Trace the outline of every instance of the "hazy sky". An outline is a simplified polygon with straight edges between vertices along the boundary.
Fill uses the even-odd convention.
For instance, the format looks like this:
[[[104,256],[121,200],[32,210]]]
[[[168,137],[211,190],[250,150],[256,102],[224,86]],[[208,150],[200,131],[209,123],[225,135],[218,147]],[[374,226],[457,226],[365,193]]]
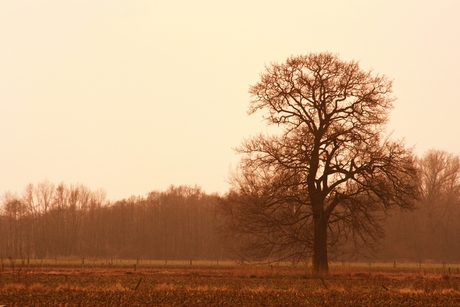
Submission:
[[[230,169],[239,159],[233,150],[244,138],[266,129],[260,117],[247,115],[249,86],[256,83],[265,65],[286,60],[289,56],[326,51],[337,53],[342,60],[359,60],[364,71],[371,69],[394,80],[394,94],[397,98],[388,128],[395,138],[405,138],[407,146],[416,146],[416,153],[420,155],[433,147],[460,155],[460,17],[460,1],[202,1],[116,1],[112,0],[38,1],[5,0],[0,3],[0,194],[9,191],[21,193],[27,184],[48,180],[53,183],[82,184],[92,189],[105,188],[109,199],[116,200],[157,190],[164,190],[170,185],[199,185],[204,191],[224,193],[228,188],[226,178]]]

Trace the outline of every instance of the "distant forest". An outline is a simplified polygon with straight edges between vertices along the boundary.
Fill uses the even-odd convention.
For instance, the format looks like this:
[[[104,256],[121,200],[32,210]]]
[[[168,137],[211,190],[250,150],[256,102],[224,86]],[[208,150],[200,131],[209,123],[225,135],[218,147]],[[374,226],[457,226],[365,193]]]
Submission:
[[[214,211],[215,204],[218,199],[217,195],[208,195],[195,187],[171,187],[165,192],[151,192],[145,197],[133,197],[111,203],[107,202],[103,192],[99,191],[94,192],[81,185],[70,185],[61,184],[55,186],[47,181],[34,186],[29,184],[21,197],[9,193],[5,195],[0,218],[0,258],[47,258],[76,256],[81,257],[115,257],[123,259],[151,259],[172,260],[221,259],[224,255],[216,231],[218,220]]]
[[[153,191],[142,197],[134,197],[112,202],[107,201],[103,191],[93,191],[82,185],[54,184],[46,181],[35,185],[29,184],[20,195],[9,191],[4,194],[0,206],[0,258],[39,259],[61,257],[70,257],[136,259],[167,260],[228,260],[228,249],[218,230],[223,218],[217,212],[217,204],[227,195],[206,194],[198,187],[172,186],[165,191]],[[431,150],[418,161],[420,172],[420,187],[422,196],[415,211],[392,211],[385,224],[386,238],[380,243],[381,249],[370,261],[413,261],[460,262],[460,157],[440,151]],[[353,258],[331,260],[363,260],[358,253]]]

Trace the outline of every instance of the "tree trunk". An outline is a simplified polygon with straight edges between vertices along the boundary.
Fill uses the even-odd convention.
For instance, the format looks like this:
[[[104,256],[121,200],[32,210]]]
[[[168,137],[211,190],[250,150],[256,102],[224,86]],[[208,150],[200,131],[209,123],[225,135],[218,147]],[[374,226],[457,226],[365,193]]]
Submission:
[[[326,275],[328,272],[328,266],[327,243],[327,219],[323,211],[321,213],[313,216],[314,220],[314,235],[313,258],[313,274],[318,275]]]

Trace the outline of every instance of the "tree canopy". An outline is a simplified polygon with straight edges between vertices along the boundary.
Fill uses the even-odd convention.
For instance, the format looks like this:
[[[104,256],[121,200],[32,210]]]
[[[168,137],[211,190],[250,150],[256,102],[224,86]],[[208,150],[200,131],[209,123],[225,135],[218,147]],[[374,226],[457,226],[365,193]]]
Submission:
[[[260,134],[244,140],[237,150],[242,156],[241,162],[231,177],[232,189],[221,203],[220,210],[228,219],[223,229],[229,236],[237,239],[241,256],[257,259],[290,259],[295,261],[313,258],[313,271],[318,274],[328,273],[328,254],[338,255],[351,249],[360,252],[375,249],[375,244],[383,235],[382,222],[388,209],[395,206],[406,209],[412,209],[418,194],[416,169],[412,152],[400,141],[392,141],[385,133],[385,127],[394,99],[391,95],[392,82],[386,77],[361,70],[357,61],[345,62],[330,53],[314,53],[310,55],[290,57],[285,63],[269,65],[257,83],[250,87],[251,100],[248,114],[262,113],[266,123],[279,127],[279,133],[272,135]]]

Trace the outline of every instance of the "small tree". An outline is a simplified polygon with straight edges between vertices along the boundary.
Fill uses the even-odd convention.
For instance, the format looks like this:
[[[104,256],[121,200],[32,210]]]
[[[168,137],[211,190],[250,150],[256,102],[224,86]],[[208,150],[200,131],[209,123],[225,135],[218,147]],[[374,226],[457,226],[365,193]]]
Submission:
[[[385,77],[362,71],[357,62],[343,62],[329,52],[289,58],[284,64],[271,64],[261,76],[261,81],[249,88],[252,99],[248,113],[264,112],[264,118],[268,124],[278,126],[281,133],[270,136],[261,134],[244,141],[236,151],[244,155],[235,173],[231,175],[231,190],[221,203],[220,210],[228,219],[223,229],[228,235],[237,236],[243,254],[252,258],[305,259],[312,253],[314,274],[328,273],[328,252],[338,252],[351,241],[356,251],[372,250],[383,235],[382,222],[387,209],[394,206],[411,209],[417,196],[416,171],[411,150],[405,148],[403,142],[394,142],[384,137],[384,130],[393,99],[390,95],[392,83]]]

